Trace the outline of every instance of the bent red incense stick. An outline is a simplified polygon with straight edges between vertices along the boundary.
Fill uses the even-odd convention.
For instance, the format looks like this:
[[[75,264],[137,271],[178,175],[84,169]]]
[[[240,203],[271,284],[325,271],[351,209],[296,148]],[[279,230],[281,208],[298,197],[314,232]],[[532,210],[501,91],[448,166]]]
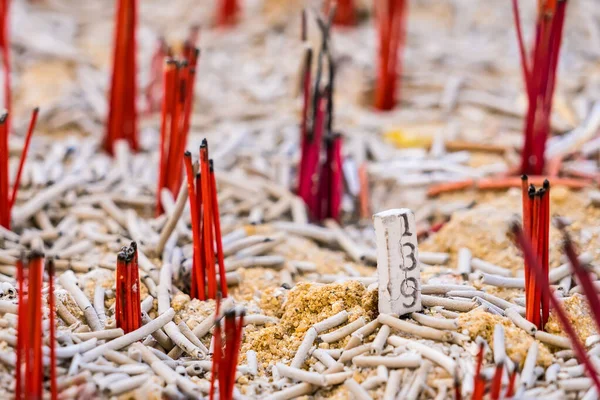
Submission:
[[[536,255],[531,243],[524,233],[519,225],[515,223],[511,228],[517,243],[523,252],[524,257],[529,265],[531,266],[532,274],[539,283],[545,296],[549,296],[549,301],[563,328],[571,340],[573,348],[578,359],[585,367],[587,373],[600,393],[600,379],[595,368],[589,359],[584,347],[576,333],[560,303],[553,292],[550,290],[549,279],[542,266],[540,260]]]

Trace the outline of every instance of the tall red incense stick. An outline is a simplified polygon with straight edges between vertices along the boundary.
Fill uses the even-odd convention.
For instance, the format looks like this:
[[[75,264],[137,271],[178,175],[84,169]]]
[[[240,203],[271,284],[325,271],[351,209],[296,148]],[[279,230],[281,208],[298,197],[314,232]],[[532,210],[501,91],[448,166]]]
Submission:
[[[49,336],[50,358],[50,384],[51,400],[57,400],[58,396],[57,376],[56,369],[56,341],[55,302],[54,288],[55,268],[54,261],[51,257],[47,262],[48,280],[48,293],[47,298],[49,309],[49,322],[50,332]]]
[[[529,60],[524,44],[517,0],[513,0],[513,9],[523,73],[528,101],[528,108],[524,130],[525,140],[522,153],[521,172],[525,174],[542,174],[544,170],[544,155],[546,144],[550,131],[550,120],[552,108],[552,101],[556,80],[558,62],[562,39],[567,0],[539,0],[535,41]]]
[[[136,50],[137,0],[117,0],[117,10],[115,16],[116,24],[112,74],[109,103],[109,111],[107,123],[107,131],[104,143],[104,148],[108,153],[113,154],[115,141],[119,139],[125,139],[133,151],[138,151],[136,96],[137,92],[136,73]]]
[[[215,382],[218,377],[219,399],[229,400],[233,400],[233,392],[235,384],[237,364],[241,345],[243,331],[244,311],[236,315],[236,311],[232,310],[225,313],[224,333],[225,337],[224,343],[221,337],[222,332],[220,319],[216,321],[214,330],[213,359],[211,378],[211,385],[209,395],[210,400],[215,399]]]
[[[542,188],[536,191],[533,185],[528,186],[528,179],[526,175],[522,175],[522,179],[523,225],[525,234],[533,247],[533,248],[547,276],[549,272],[549,264],[548,260],[549,244],[550,202],[550,184],[548,180],[545,180]],[[528,320],[536,325],[538,329],[543,330],[549,316],[549,299],[544,294],[538,280],[536,280],[526,259],[524,264],[525,274],[526,316]]]
[[[222,27],[234,25],[238,21],[239,15],[240,7],[237,0],[218,0],[217,4],[216,23],[217,25]]]
[[[25,139],[24,147],[21,156],[15,180],[13,185],[12,192],[10,192],[9,150],[9,142],[8,138],[9,134],[8,125],[8,114],[6,113],[0,116],[0,225],[10,230],[11,210],[15,203],[25,162],[27,155],[33,132],[35,128],[39,109],[34,108],[31,119]]]
[[[323,12],[328,15],[333,6],[337,7],[336,8],[335,15],[333,21],[334,24],[342,26],[351,26],[356,24],[356,13],[355,4],[354,0],[326,0],[324,3],[324,8]]]
[[[304,54],[303,71],[303,104],[301,128],[301,158],[298,170],[298,194],[304,201],[312,218],[319,221],[328,218],[339,219],[340,209],[343,192],[342,157],[341,151],[342,139],[340,135],[333,133],[335,65],[328,48],[330,25],[334,13],[330,13],[327,23],[319,17],[317,21],[322,33],[322,47],[317,59],[317,72],[313,83],[311,79],[312,49],[307,47]],[[327,86],[321,89],[321,79],[326,65],[328,76]],[[303,13],[303,30],[302,37],[306,37],[305,24],[306,13]],[[321,151],[323,147],[325,151],[324,160],[321,164]]]
[[[190,121],[192,109],[196,68],[200,50],[193,48],[186,52],[187,58],[179,62],[169,58],[166,62],[164,73],[164,90],[161,125],[160,156],[158,189],[157,198],[157,215],[163,211],[160,202],[160,191],[164,188],[168,189],[173,195],[177,194],[182,181],[182,165],[184,150],[190,128]]]
[[[576,355],[580,363],[584,364],[586,372],[591,379],[600,394],[600,381],[596,369],[589,359],[584,347],[576,333],[560,303],[556,296],[550,289],[549,278],[540,262],[540,258],[536,256],[535,251],[532,244],[518,224],[513,224],[512,231],[515,237],[517,243],[523,252],[525,259],[531,270],[532,277],[537,280],[545,296],[548,296],[549,301],[565,332],[570,339]]]
[[[116,296],[115,311],[117,327],[122,328],[126,334],[141,327],[141,316],[140,289],[137,248],[136,242],[132,242],[130,246],[126,246],[122,248],[117,257],[116,280]]]
[[[8,132],[11,128],[10,119],[10,115],[12,107],[11,92],[11,80],[10,39],[10,25],[9,20],[10,0],[0,0],[0,53],[2,57],[2,64],[4,79],[3,85],[4,89],[4,107],[9,115],[8,119],[6,123]]]
[[[191,215],[194,253],[193,253],[192,276],[190,288],[191,297],[203,300],[207,298],[214,299],[218,296],[227,297],[228,294],[222,242],[215,173],[214,172],[213,161],[209,159],[207,142],[205,138],[200,146],[199,159],[199,174],[196,175],[190,152],[185,152],[184,158]]]
[[[405,39],[405,28],[408,2],[405,0],[376,0],[375,6],[376,20],[378,31],[379,48],[377,55],[377,68],[374,107],[382,111],[393,109],[396,103],[397,81],[397,76],[401,75],[402,69],[402,61],[401,61]]]
[[[19,316],[17,326],[18,327],[16,357],[15,399],[30,399],[34,398],[41,399],[43,394],[43,363],[42,340],[45,335],[42,328],[42,291],[44,256],[38,252],[31,252],[26,262],[22,259],[17,262],[17,274],[19,290],[19,299],[18,310]],[[54,346],[54,342],[50,342],[50,347]],[[55,377],[56,371],[50,373]],[[51,369],[56,367],[53,363]]]

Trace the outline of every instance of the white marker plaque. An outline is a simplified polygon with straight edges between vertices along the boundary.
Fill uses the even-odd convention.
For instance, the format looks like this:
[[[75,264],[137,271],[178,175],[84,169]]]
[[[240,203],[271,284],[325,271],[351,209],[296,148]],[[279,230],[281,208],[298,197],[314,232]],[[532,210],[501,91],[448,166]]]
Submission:
[[[377,265],[379,288],[379,298],[378,307],[380,313],[389,313],[401,315],[422,310],[421,293],[420,270],[418,251],[416,226],[414,214],[410,209],[393,209],[378,213],[373,216],[377,247]]]

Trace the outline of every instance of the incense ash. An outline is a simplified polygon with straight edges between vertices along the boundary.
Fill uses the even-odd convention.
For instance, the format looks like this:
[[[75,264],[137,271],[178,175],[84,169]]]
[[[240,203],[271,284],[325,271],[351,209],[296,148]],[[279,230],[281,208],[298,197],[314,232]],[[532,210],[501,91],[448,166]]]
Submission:
[[[0,399],[343,399],[368,400],[597,399],[600,395],[600,157],[600,53],[600,17],[595,0],[485,1],[326,0],[306,3],[283,0],[137,1],[87,2],[41,1],[2,1],[0,13]]]

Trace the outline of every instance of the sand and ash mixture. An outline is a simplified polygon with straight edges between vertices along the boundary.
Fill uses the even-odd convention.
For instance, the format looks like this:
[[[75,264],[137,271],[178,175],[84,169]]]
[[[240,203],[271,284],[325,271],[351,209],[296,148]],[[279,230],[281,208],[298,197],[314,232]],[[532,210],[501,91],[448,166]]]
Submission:
[[[598,397],[554,311],[542,332],[525,321],[524,262],[509,225],[522,217],[520,189],[485,190],[476,183],[513,171],[518,164],[526,106],[510,5],[507,1],[410,1],[399,104],[389,113],[372,109],[377,43],[370,2],[359,2],[360,19],[354,28],[332,27],[331,48],[337,67],[334,125],[343,136],[345,190],[340,222],[310,223],[302,199],[295,194],[300,151],[299,123],[302,104],[298,84],[303,45],[300,39],[300,7],[292,1],[245,1],[240,22],[227,30],[213,27],[213,2],[142,1],[139,8],[138,57],[140,152],[132,152],[124,142],[117,143],[114,158],[103,151],[113,35],[113,3],[57,0],[11,3],[14,117],[10,146],[10,171],[16,171],[31,108],[41,108],[12,216],[12,231],[0,229],[0,398],[14,397],[17,336],[17,261],[23,249],[37,249],[55,260],[58,398],[207,398],[213,377],[214,323],[228,311],[245,312],[233,398],[443,399],[472,398],[479,375],[491,383],[499,361],[506,369],[500,386],[504,394],[514,374],[514,398],[578,399]],[[189,294],[193,253],[191,217],[188,204],[178,194],[162,193],[163,214],[156,215],[160,112],[151,112],[145,92],[153,85],[151,61],[160,37],[179,49],[191,28],[200,25],[200,50],[188,148],[195,154],[204,137],[208,140],[215,168],[228,295],[216,313],[216,301],[192,299]],[[570,1],[552,124],[554,135],[546,151],[563,160],[560,177],[586,178],[586,189],[552,184],[550,215],[563,217],[581,259],[589,264],[593,279],[600,277],[600,196],[595,192],[598,176],[598,144],[593,139],[600,126],[599,14],[594,0]],[[410,208],[416,215],[421,269],[423,311],[401,316],[379,314],[375,236],[370,214],[393,208]],[[600,338],[589,305],[563,254],[561,233],[551,225],[549,250],[550,281],[593,364],[600,365]],[[138,246],[142,327],[154,327],[140,338],[125,335],[116,322],[116,254],[133,240]],[[461,190],[436,195],[436,185],[469,179],[475,183]],[[317,46],[321,37],[313,19],[308,18],[308,40]],[[533,1],[521,11],[525,26],[533,22]],[[44,329],[48,328],[47,287],[42,288]],[[369,176],[367,189],[357,184],[361,165]],[[366,216],[361,196],[370,192]],[[478,354],[483,347],[482,367],[477,374]],[[48,370],[43,389],[49,395]],[[178,217],[178,203],[186,207]]]

